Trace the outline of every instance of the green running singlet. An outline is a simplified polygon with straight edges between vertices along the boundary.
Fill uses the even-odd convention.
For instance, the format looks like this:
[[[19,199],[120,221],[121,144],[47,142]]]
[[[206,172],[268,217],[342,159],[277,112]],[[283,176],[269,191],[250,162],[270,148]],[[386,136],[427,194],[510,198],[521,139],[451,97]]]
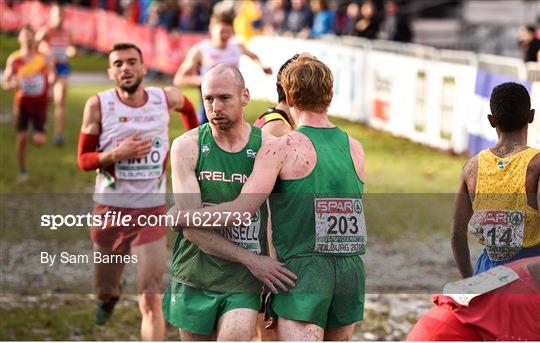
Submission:
[[[199,155],[196,168],[196,173],[200,188],[203,205],[219,204],[225,202],[234,200],[240,193],[243,186],[252,171],[256,155],[262,143],[261,130],[251,124],[251,131],[248,143],[240,152],[230,153],[221,149],[214,140],[209,124],[205,124],[199,127]],[[207,254],[186,238],[180,232],[177,236],[173,250],[173,259],[171,269],[174,281],[194,287],[216,292],[231,293],[241,293],[245,292],[256,293],[261,292],[262,284],[249,271],[245,266]],[[267,213],[265,204],[251,219],[252,223],[249,227],[244,226],[225,228],[218,230],[226,239],[247,249],[257,254],[267,254],[266,233],[266,225]]]
[[[365,284],[364,267],[360,255],[365,252],[366,230],[362,197],[364,185],[357,175],[350,152],[348,135],[338,128],[318,128],[303,126],[296,130],[310,139],[316,151],[317,157],[316,165],[310,174],[298,180],[277,180],[270,202],[273,232],[273,241],[279,260],[284,261],[285,267],[297,275],[296,286],[288,291],[273,295],[269,309],[271,315],[286,319],[313,323],[325,329],[342,327],[354,323],[363,319],[365,295]]]
[[[303,126],[296,130],[309,138],[315,148],[317,155],[316,165],[310,174],[303,178],[295,180],[277,180],[270,202],[273,231],[273,241],[279,261],[293,257],[303,257],[317,255],[346,256],[362,255],[365,251],[366,235],[362,197],[364,185],[357,175],[350,152],[348,135],[338,128],[318,128]]]

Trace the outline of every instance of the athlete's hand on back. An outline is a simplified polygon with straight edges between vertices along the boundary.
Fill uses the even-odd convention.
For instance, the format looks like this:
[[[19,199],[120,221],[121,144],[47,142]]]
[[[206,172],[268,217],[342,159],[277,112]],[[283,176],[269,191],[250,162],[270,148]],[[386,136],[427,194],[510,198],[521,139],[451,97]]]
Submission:
[[[126,139],[122,141],[119,145],[114,151],[114,159],[117,161],[124,160],[128,159],[141,158],[149,154],[152,147],[152,143],[151,139],[143,139],[139,138],[141,132],[137,132]]]
[[[268,256],[254,254],[250,262],[246,264],[246,266],[254,276],[258,279],[275,294],[279,293],[277,287],[284,291],[295,286],[296,275],[284,267],[282,263]]]

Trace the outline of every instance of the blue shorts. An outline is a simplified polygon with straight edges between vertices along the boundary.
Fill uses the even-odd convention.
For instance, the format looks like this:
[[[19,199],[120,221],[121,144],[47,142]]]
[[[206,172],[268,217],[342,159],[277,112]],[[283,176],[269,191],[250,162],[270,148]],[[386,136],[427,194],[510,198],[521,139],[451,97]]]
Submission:
[[[477,261],[475,266],[474,275],[481,273],[499,265],[501,265],[521,259],[536,256],[540,256],[540,246],[536,246],[534,247],[521,249],[518,254],[508,260],[494,261],[490,259],[485,249],[479,257]]]
[[[61,77],[65,77],[69,76],[70,72],[70,67],[68,63],[66,62],[62,62],[64,63],[57,63],[55,64],[55,68],[57,76]]]

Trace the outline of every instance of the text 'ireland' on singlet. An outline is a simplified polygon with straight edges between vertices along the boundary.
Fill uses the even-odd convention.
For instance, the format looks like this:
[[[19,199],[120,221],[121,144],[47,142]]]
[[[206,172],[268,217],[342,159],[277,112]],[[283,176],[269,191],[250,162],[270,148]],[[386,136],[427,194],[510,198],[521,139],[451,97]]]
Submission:
[[[208,206],[234,200],[239,195],[244,184],[252,171],[256,156],[262,141],[260,129],[252,126],[249,140],[245,147],[238,152],[232,153],[222,150],[214,139],[209,124],[205,124],[199,127],[199,154],[196,169],[196,174],[200,189],[203,206]],[[171,270],[175,281],[196,287],[217,292],[231,293],[250,292],[260,292],[261,284],[243,265],[213,256],[202,251],[179,232],[173,250],[173,260]],[[256,254],[267,254],[266,233],[267,210],[265,205],[252,216],[250,225],[222,228],[217,231],[228,240]]]

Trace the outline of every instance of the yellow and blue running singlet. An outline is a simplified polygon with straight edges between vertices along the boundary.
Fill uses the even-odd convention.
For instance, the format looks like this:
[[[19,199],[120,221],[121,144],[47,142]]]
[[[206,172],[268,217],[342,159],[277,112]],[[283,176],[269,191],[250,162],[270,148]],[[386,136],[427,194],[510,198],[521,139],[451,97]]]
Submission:
[[[469,232],[477,236],[479,242],[486,247],[476,263],[475,274],[489,269],[495,266],[522,258],[540,255],[540,216],[537,210],[531,207],[527,202],[526,185],[526,176],[529,163],[540,151],[532,148],[528,148],[511,156],[502,158],[495,156],[489,149],[481,151],[478,157],[478,173],[474,200],[472,206],[474,212],[468,226]]]

